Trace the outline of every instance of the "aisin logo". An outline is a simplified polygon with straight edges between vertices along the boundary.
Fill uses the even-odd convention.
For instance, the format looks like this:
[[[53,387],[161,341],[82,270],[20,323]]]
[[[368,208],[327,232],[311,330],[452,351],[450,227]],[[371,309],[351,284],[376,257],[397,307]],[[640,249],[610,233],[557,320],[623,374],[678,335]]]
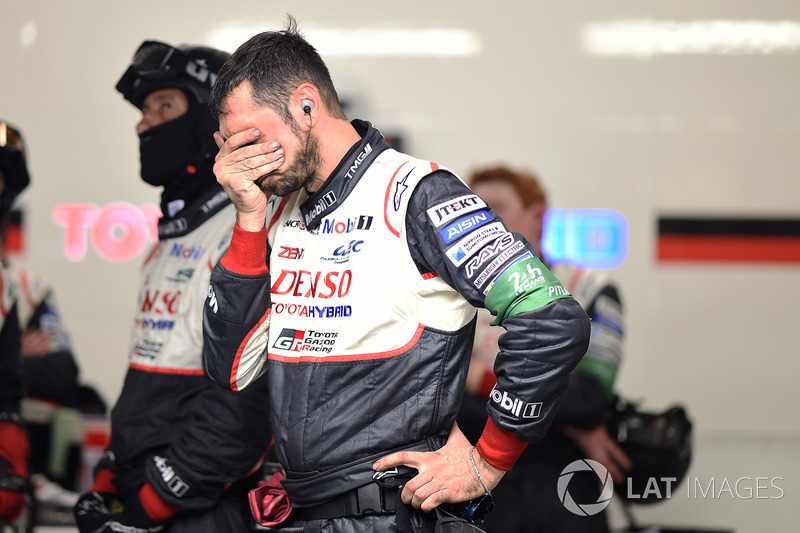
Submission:
[[[605,467],[598,462],[588,459],[582,459],[570,463],[560,474],[557,486],[558,494],[560,500],[567,510],[577,515],[584,516],[589,516],[597,514],[607,507],[610,502],[613,495],[614,487],[613,480]],[[566,489],[575,472],[581,471],[592,471],[596,474],[603,486],[602,490],[596,503],[582,504],[577,504]]]

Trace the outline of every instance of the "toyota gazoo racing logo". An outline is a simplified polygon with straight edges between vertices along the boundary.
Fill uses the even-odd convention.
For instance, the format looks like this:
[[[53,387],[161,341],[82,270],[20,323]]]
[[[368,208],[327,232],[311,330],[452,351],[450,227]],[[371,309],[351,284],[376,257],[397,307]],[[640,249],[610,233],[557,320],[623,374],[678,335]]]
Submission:
[[[581,459],[570,463],[560,474],[557,485],[559,499],[567,510],[579,516],[591,516],[602,512],[610,503],[614,490],[614,485],[610,474],[606,468],[598,462],[590,459]],[[590,503],[576,503],[568,491],[568,486],[574,475],[579,472],[593,472],[603,486],[596,502]]]
[[[338,332],[325,332],[309,330],[307,331],[284,328],[274,343],[272,348],[283,350],[297,352],[313,352],[330,353],[332,350],[338,336]]]

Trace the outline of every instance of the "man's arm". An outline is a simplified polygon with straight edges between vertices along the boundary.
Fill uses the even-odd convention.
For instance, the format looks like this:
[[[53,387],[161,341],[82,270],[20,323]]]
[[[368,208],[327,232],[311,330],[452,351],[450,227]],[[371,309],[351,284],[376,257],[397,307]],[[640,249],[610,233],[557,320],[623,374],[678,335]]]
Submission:
[[[284,161],[283,151],[275,141],[249,144],[261,138],[261,132],[255,128],[235,133],[225,140],[218,131],[214,137],[220,150],[216,158],[214,171],[218,181],[228,194],[237,210],[237,220],[228,252],[215,267],[212,273],[203,317],[204,358],[209,376],[217,385],[234,390],[240,390],[256,380],[266,369],[265,355],[270,313],[270,281],[267,263],[267,235],[264,225],[270,196],[256,184],[260,178],[280,167]]]
[[[592,329],[588,350],[575,369],[567,393],[553,423],[584,429],[594,428],[603,422],[613,395],[613,388],[623,355],[624,334],[625,326],[622,302],[617,287],[609,280],[603,280],[604,285],[590,302],[585,304],[586,310],[592,321]]]
[[[409,247],[421,273],[435,273],[477,307],[487,307],[507,332],[500,338],[500,349],[495,368],[499,380],[488,404],[489,415],[484,431],[477,444],[476,465],[463,461],[470,446],[448,446],[432,454],[408,455],[413,452],[401,452],[382,459],[375,466],[381,470],[399,464],[409,464],[427,472],[406,485],[403,492],[403,500],[427,511],[442,503],[462,501],[482,494],[478,471],[489,489],[495,487],[505,471],[509,470],[528,443],[542,437],[550,424],[564,396],[570,373],[586,350],[589,336],[589,321],[586,314],[536,256],[533,247],[520,235],[509,232],[494,211],[486,207],[494,223],[500,223],[505,230],[486,240],[481,248],[465,261],[455,259],[446,252],[453,244],[444,242],[441,230],[428,212],[429,208],[472,193],[459,179],[449,173],[439,171],[428,176],[418,185],[411,200],[407,221]],[[461,442],[460,431],[451,435],[450,441]],[[450,455],[444,460],[436,460],[440,454]]]
[[[154,454],[145,462],[146,479],[162,502],[183,511],[200,511],[211,507],[216,504],[231,484],[243,479],[259,466],[267,452],[271,437],[268,406],[266,398],[266,375],[243,391],[235,392],[211,385],[194,399],[190,417],[183,425],[183,429],[164,451]]]
[[[204,356],[207,373],[217,385],[237,391],[246,387],[266,371],[266,356],[270,306],[270,277],[266,262],[266,229],[256,232],[247,232],[236,225],[229,250],[212,272],[203,318]]]

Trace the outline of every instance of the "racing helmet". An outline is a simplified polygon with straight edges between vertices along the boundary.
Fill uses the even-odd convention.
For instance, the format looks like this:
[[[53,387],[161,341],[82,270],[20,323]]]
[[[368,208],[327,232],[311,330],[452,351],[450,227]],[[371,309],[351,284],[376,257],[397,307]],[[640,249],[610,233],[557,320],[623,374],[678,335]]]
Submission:
[[[117,83],[116,88],[127,100],[141,110],[146,95],[155,90],[165,88],[179,88],[194,96],[199,104],[205,107],[208,103],[210,91],[220,69],[230,54],[209,47],[190,45],[175,46],[159,41],[149,40],[143,42],[136,51],[130,65]]]
[[[28,172],[25,149],[25,142],[19,129],[0,119],[0,176],[2,176],[3,186],[0,195],[0,224],[2,224],[6,216],[10,211],[16,198],[30,184],[30,176]]]

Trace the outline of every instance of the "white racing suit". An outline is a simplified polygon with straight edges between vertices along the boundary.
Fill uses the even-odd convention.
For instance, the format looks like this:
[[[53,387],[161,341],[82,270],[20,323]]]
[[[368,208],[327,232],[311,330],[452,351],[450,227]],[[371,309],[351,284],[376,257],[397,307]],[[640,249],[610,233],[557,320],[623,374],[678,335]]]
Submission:
[[[309,197],[304,190],[271,199],[265,230],[253,233],[235,229],[230,251],[214,269],[204,317],[205,355],[209,374],[219,385],[241,391],[267,370],[276,453],[288,476],[284,486],[296,510],[315,507],[372,483],[374,460],[399,450],[433,451],[444,445],[460,404],[473,339],[475,307],[488,307],[506,329],[497,360],[498,385],[488,405],[490,417],[477,447],[480,454],[494,465],[508,470],[527,443],[542,437],[563,395],[571,371],[586,350],[590,326],[586,314],[535,255],[533,248],[518,234],[510,233],[497,215],[452,172],[390,149],[376,128],[363,121],[352,122],[363,139],[352,148],[322,187]],[[398,503],[396,514],[297,521],[309,531],[430,531],[432,518]]]
[[[213,384],[205,373],[202,355],[202,311],[212,267],[228,248],[235,211],[221,187],[216,187],[192,205],[185,207],[176,218],[162,218],[159,223],[159,240],[144,261],[129,354],[129,365],[121,394],[113,409],[111,442],[97,469],[94,488],[121,494],[123,501],[147,494],[149,499],[142,502],[145,508],[170,506],[179,510],[172,522],[171,531],[246,531],[251,521],[247,509],[245,479],[260,463],[269,445],[270,435],[263,379],[243,395],[224,390]],[[143,484],[149,485],[153,490],[142,491]],[[153,491],[159,498],[153,502]]]

